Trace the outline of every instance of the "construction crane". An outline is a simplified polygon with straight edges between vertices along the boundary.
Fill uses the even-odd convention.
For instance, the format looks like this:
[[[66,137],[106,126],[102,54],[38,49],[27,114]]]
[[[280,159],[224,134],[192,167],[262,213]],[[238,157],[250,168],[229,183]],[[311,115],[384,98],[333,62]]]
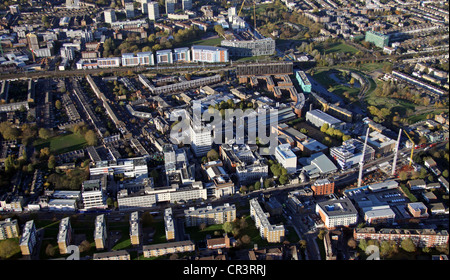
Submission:
[[[406,135],[411,142],[412,143],[411,152],[409,165],[410,167],[413,161],[413,155],[415,147],[415,143],[414,142],[408,134],[409,133],[406,133],[403,129],[403,133],[404,131]]]
[[[256,32],[256,1],[253,1],[254,11],[254,29]],[[244,0],[242,4],[238,13],[239,18],[240,16],[240,15],[246,1],[247,0]]]

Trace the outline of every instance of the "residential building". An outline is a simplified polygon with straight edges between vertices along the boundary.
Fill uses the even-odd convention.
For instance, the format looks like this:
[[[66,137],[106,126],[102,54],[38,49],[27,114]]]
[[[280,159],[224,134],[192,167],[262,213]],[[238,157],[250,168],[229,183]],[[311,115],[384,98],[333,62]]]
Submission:
[[[150,65],[155,65],[154,61],[153,54],[150,50],[149,52],[140,52],[135,55],[134,53],[126,53],[122,54],[122,56],[121,60],[122,66],[128,67],[129,66]]]
[[[417,246],[421,248],[428,247],[434,247],[448,244],[449,240],[449,235],[448,231],[444,230],[439,231],[431,229],[396,229],[384,228],[377,230],[373,227],[367,227],[363,228],[355,228],[353,234],[354,239],[357,241],[370,239],[374,240],[378,240],[379,242],[386,241],[394,241],[399,245],[403,239],[411,239],[415,244]]]
[[[107,248],[106,242],[107,238],[107,231],[105,215],[99,215],[96,217],[95,224],[94,237],[95,245],[97,250],[102,250],[106,248]]]
[[[196,157],[200,157],[204,156],[211,150],[212,144],[212,139],[211,132],[208,128],[203,128],[202,125],[198,126],[195,122],[191,121],[189,128],[191,143],[191,148],[193,151]]]
[[[35,246],[37,242],[36,235],[36,229],[35,225],[34,220],[30,220],[25,223],[19,243],[20,248],[22,253],[22,255],[32,255],[34,252]]]
[[[191,60],[191,53],[189,48],[185,47],[183,48],[178,48],[174,49],[173,58],[174,62],[190,62]]]
[[[283,241],[285,236],[285,229],[283,225],[273,225],[269,223],[268,217],[268,213],[264,213],[256,197],[250,200],[250,214],[252,218],[255,222],[255,226],[259,229],[260,235],[261,237],[271,243],[279,243]]]
[[[167,241],[171,241],[175,239],[175,228],[172,210],[172,208],[166,208],[164,212],[164,220],[166,239]]]
[[[3,240],[11,238],[18,238],[20,233],[17,219],[10,220],[12,219],[8,218],[3,221],[0,221],[0,240]]]
[[[105,68],[120,67],[121,59],[120,57],[111,57],[109,58],[98,58],[97,61],[97,66],[101,68]]]
[[[211,250],[216,250],[225,248],[231,248],[231,241],[227,234],[224,234],[224,237],[214,238],[207,239],[207,248]]]
[[[142,227],[139,217],[139,212],[131,212],[129,221],[130,225],[130,236],[131,244],[134,245],[139,245],[141,244],[142,236],[143,236]]]
[[[275,53],[275,41],[271,38],[263,38],[265,39],[247,40],[221,40],[221,46],[228,49],[229,55],[233,57],[246,57],[267,55],[271,55]]]
[[[221,62],[227,62],[229,61],[228,56],[228,50],[224,48],[211,46],[195,45],[191,47],[192,57],[192,61],[197,62],[206,62],[210,63]]]
[[[275,150],[275,157],[280,164],[286,169],[289,174],[294,173],[297,171],[297,156],[293,153],[289,144],[284,144],[277,146]]]
[[[312,88],[312,84],[311,83],[307,77],[304,71],[296,71],[296,78],[302,89],[304,93],[311,93]]]
[[[106,252],[98,253],[94,253],[93,258],[93,260],[130,260],[130,254],[125,250],[119,250],[117,251]]]
[[[154,21],[158,19],[159,19],[160,15],[159,11],[159,7],[158,2],[154,1],[148,3],[146,4],[142,4],[147,6],[148,16],[149,20],[153,20]]]
[[[320,202],[316,204],[316,214],[318,214],[326,227],[330,229],[341,227],[348,227],[356,224],[358,217],[358,212],[349,198],[338,199],[333,199],[329,200]]]
[[[192,8],[192,0],[181,0],[182,4],[182,10],[184,11],[193,9]]]
[[[72,228],[70,223],[70,219],[71,218],[67,217],[62,219],[59,225],[59,230],[57,238],[58,247],[59,247],[60,254],[67,254],[68,252],[67,248],[70,244],[72,240],[72,233],[73,235]]]
[[[142,248],[144,256],[146,258],[162,256],[162,255],[178,253],[193,252],[195,251],[195,244],[190,240],[185,241],[173,242],[150,245],[146,245]]]
[[[106,23],[110,23],[110,24],[117,21],[116,15],[114,10],[110,9],[109,10],[105,10],[104,13],[104,19]]]
[[[313,191],[315,196],[326,195],[328,195],[334,193],[334,189],[335,183],[333,182],[331,182],[327,179],[318,179],[320,180],[316,180],[312,185],[311,188]]]
[[[177,0],[165,0],[166,15],[167,14],[171,14],[175,13],[176,6],[177,2]]]
[[[126,18],[131,18],[135,17],[134,4],[133,2],[126,2],[125,5]]]
[[[173,62],[172,50],[168,49],[169,50],[160,50],[156,51],[156,60],[157,64],[172,64]]]
[[[365,35],[365,41],[372,43],[376,46],[380,48],[384,48],[384,47],[389,45],[389,36],[377,32],[371,31],[367,31]]]
[[[226,222],[233,222],[236,218],[236,209],[235,205],[231,205],[226,203],[222,206],[217,206],[215,207],[209,206],[195,209],[195,207],[191,207],[184,211],[185,217],[185,223],[186,227],[198,226],[202,224],[210,225],[215,224],[222,224]]]

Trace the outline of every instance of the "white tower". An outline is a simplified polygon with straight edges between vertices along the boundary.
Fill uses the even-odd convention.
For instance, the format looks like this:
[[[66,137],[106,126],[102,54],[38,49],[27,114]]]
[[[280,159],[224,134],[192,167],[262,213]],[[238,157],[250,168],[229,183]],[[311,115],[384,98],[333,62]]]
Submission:
[[[369,132],[370,128],[367,128],[367,130],[364,143],[362,154],[359,164],[359,170],[358,183],[358,187],[361,187],[362,178],[363,172],[364,162],[365,154]]]
[[[397,159],[398,154],[399,146],[401,135],[402,129],[400,129],[399,132],[397,141],[394,152],[394,157],[392,165],[392,171],[391,175],[393,176],[395,175]]]

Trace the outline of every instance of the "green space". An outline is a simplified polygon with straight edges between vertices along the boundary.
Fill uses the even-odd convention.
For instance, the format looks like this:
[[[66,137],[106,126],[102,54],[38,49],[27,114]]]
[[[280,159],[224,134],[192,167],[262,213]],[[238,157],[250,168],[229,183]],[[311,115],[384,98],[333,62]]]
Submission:
[[[205,227],[202,229],[197,226],[191,227],[187,227],[185,230],[186,233],[190,235],[190,239],[194,241],[198,241],[205,240],[207,235],[209,235],[212,237],[219,237],[223,236],[223,233],[222,224],[215,224],[213,225],[209,225]]]
[[[10,260],[19,258],[21,255],[21,251],[19,245],[19,238],[9,238],[11,239],[0,240],[0,260]]]
[[[316,48],[321,54],[323,53],[327,54],[340,53],[345,53],[356,54],[359,50],[354,47],[342,42],[333,42],[331,43],[324,43],[318,44]]]
[[[218,38],[200,39],[193,41],[187,42],[184,44],[183,45],[189,46],[194,45],[198,45],[215,46],[220,46],[221,42],[224,39],[219,37]]]
[[[43,148],[48,147],[51,153],[56,154],[56,155],[84,148],[88,144],[83,136],[71,133],[68,134],[60,135],[44,140],[45,139],[40,139],[36,140],[33,145],[37,151]]]
[[[388,62],[384,61],[386,62],[377,62],[363,63],[358,66],[358,69],[362,71],[371,72],[379,69],[380,70],[381,70],[386,67],[391,67],[392,65],[392,63]]]
[[[323,70],[314,71],[313,78],[315,80],[331,92],[341,97],[350,101],[355,101],[360,91],[360,87],[353,87],[349,85],[350,79],[344,76],[341,71],[333,69],[321,69]],[[336,80],[332,79],[332,74]],[[341,82],[336,81],[340,80]]]

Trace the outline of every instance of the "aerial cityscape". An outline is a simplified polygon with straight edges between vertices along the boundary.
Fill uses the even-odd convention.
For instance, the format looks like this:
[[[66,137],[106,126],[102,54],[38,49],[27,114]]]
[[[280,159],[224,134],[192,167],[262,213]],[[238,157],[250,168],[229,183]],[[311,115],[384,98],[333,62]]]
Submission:
[[[383,0],[9,0],[0,2],[0,260],[186,260],[184,275],[267,275],[265,265],[231,266],[224,270],[213,267],[200,267],[203,260],[275,260],[296,261],[355,260],[449,260],[449,1]]]

